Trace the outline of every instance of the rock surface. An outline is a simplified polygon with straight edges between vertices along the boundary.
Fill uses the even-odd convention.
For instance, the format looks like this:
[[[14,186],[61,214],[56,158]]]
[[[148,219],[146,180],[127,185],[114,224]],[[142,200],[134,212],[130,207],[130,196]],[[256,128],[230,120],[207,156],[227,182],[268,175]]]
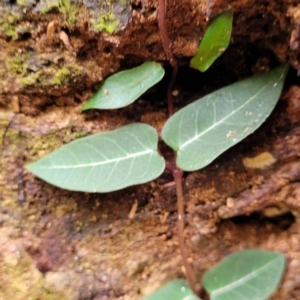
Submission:
[[[107,194],[75,193],[59,189],[39,180],[24,170],[24,165],[41,157],[69,141],[96,132],[113,129],[132,122],[148,122],[159,130],[166,119],[165,91],[167,85],[164,81],[131,106],[120,110],[80,113],[80,105],[91,96],[103,79],[121,69],[129,68],[147,60],[161,61],[168,68],[157,25],[157,1],[85,1],[81,2],[62,0],[52,1],[20,0],[16,2],[2,1],[0,5],[0,116],[0,283],[0,299],[95,299],[140,299],[171,279],[184,276],[177,241],[175,188],[170,174],[166,173],[155,182]],[[300,165],[298,160],[300,143],[299,84],[295,69],[299,69],[299,33],[300,7],[297,1],[221,1],[184,0],[167,2],[167,25],[172,43],[172,49],[181,66],[175,88],[179,92],[174,105],[179,108],[204,94],[255,73],[263,72],[282,62],[289,62],[292,66],[283,95],[273,114],[260,129],[241,143],[225,153],[203,171],[186,174],[184,185],[186,201],[186,219],[185,240],[192,266],[199,278],[209,268],[231,252],[246,248],[257,247],[285,253],[288,259],[287,271],[280,289],[273,298],[285,300],[299,299],[300,238],[299,219],[299,187]],[[233,37],[230,47],[205,75],[188,69],[189,58],[196,53],[198,44],[210,18],[228,8],[234,9]],[[276,160],[263,169],[245,167],[242,161],[267,152]],[[127,217],[136,200],[139,206],[132,220]]]

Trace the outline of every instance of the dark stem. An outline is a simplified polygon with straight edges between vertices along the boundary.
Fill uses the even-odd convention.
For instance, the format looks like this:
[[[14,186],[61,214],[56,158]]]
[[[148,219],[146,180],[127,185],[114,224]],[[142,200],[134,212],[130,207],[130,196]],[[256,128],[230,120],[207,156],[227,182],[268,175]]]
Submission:
[[[158,24],[161,37],[164,50],[165,53],[168,60],[173,68],[171,78],[168,85],[167,96],[168,109],[168,113],[169,117],[173,114],[173,102],[172,91],[175,80],[177,75],[178,69],[178,65],[176,60],[173,54],[171,49],[172,45],[167,32],[165,19],[166,11],[166,1],[164,0],[159,0],[158,15]]]
[[[173,97],[172,92],[174,83],[177,75],[178,69],[177,63],[173,68],[171,78],[168,85],[167,94],[168,113],[168,116],[171,117],[173,113],[174,109],[173,108]]]
[[[196,286],[196,279],[194,274],[189,263],[184,244],[184,228],[185,224],[184,219],[184,202],[182,184],[182,180],[183,172],[180,168],[175,167],[172,172],[176,186],[178,217],[178,233],[179,245],[182,259],[183,265],[186,271],[186,276],[189,284],[194,293],[197,295],[199,291],[197,291]]]

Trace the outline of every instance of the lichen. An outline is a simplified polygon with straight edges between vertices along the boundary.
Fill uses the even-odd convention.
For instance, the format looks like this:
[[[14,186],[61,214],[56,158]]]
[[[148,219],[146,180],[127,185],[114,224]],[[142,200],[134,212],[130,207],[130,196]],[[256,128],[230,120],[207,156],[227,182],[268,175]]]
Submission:
[[[35,160],[43,156],[49,152],[53,151],[61,146],[63,142],[64,137],[70,134],[70,128],[63,129],[65,130],[51,132],[42,136],[34,137],[32,139],[28,139],[28,143],[27,148],[30,149],[28,152],[30,159],[31,160]]]
[[[46,287],[45,280],[43,276],[36,267],[33,261],[22,247],[21,244],[8,237],[3,241],[9,243],[7,249],[3,247],[2,252],[5,256],[1,255],[0,261],[1,273],[0,278],[2,283],[0,289],[1,299],[13,299],[17,300],[26,299],[42,299],[47,300],[62,299],[69,299],[63,292]],[[1,234],[5,234],[5,230],[2,230]],[[15,249],[13,251],[9,249]]]

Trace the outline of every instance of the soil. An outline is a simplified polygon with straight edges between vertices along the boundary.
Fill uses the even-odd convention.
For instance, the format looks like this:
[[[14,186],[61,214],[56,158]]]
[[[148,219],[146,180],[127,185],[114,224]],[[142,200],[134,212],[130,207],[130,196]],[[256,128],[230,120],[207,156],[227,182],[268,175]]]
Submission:
[[[167,171],[158,179],[149,183],[106,194],[91,194],[67,191],[52,186],[36,178],[23,168],[25,164],[36,160],[71,140],[97,132],[114,129],[133,122],[147,122],[159,130],[167,119],[166,90],[170,70],[163,51],[157,25],[156,15],[157,1],[140,0],[121,5],[130,5],[130,21],[122,15],[122,30],[113,34],[91,30],[87,10],[81,6],[77,12],[77,20],[73,23],[56,7],[38,18],[31,13],[31,2],[27,1],[21,17],[13,22],[20,25],[10,37],[0,21],[0,45],[5,49],[0,54],[0,147],[0,300],[66,299],[71,300],[140,299],[174,278],[185,278],[178,246],[176,222],[177,218],[175,188],[172,177]],[[291,300],[300,299],[300,166],[299,158],[300,138],[300,85],[298,73],[300,7],[297,1],[208,1],[186,1],[168,4],[167,23],[174,54],[179,60],[180,68],[174,88],[179,92],[174,103],[176,110],[214,90],[256,73],[265,72],[283,62],[289,62],[292,66],[281,98],[274,111],[262,127],[242,142],[226,152],[203,170],[185,174],[184,185],[186,208],[185,241],[190,261],[199,281],[204,272],[230,253],[247,248],[267,249],[284,253],[287,259],[287,269],[279,289],[272,299]],[[129,68],[150,59],[162,62],[166,69],[166,78],[133,104],[121,110],[80,112],[80,105],[91,96],[104,78],[118,70]],[[189,58],[196,53],[199,40],[210,18],[229,7],[235,10],[232,43],[219,60],[204,75],[188,68]],[[1,3],[1,17],[9,6],[18,12],[19,4]],[[27,24],[29,35],[21,34],[19,28]],[[137,211],[132,215],[132,209],[137,202]]]

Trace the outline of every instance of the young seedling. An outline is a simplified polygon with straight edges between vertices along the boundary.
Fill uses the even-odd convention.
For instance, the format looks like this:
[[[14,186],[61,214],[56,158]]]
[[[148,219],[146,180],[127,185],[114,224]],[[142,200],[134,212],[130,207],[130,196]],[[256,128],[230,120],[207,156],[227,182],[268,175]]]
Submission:
[[[270,114],[280,96],[287,70],[287,66],[281,66],[269,72],[236,83],[209,94],[178,111],[173,116],[172,88],[177,72],[177,63],[171,51],[166,51],[169,60],[174,69],[168,88],[168,109],[170,117],[163,127],[161,138],[174,152],[173,159],[167,160],[160,155],[159,147],[159,136],[156,130],[149,125],[140,123],[131,124],[109,132],[103,132],[79,139],[64,146],[36,162],[30,164],[25,167],[37,176],[50,183],[65,189],[88,192],[108,192],[118,190],[129,186],[148,182],[160,176],[166,167],[172,172],[176,185],[178,209],[178,233],[180,249],[189,284],[195,294],[197,294],[195,277],[188,262],[184,246],[184,207],[182,185],[182,176],[184,171],[194,171],[205,167],[226,150],[245,138],[260,126]],[[163,77],[164,71],[160,64],[153,62],[148,62],[136,68],[118,73],[107,79],[98,92],[83,106],[83,110],[90,109],[114,109],[128,105],[137,100],[139,96]],[[159,21],[164,47],[171,49],[164,22],[164,0],[159,0]],[[206,68],[212,63],[209,55],[205,55],[205,60],[211,61],[206,64]],[[211,56],[216,56],[214,50]]]
[[[206,272],[202,279],[202,284],[209,295],[211,300],[250,300],[257,299],[264,300],[271,296],[277,287],[281,279],[285,266],[285,258],[283,254],[255,249],[248,249],[230,255],[222,261],[216,266]],[[195,300],[199,299],[193,292],[184,280],[174,280],[161,288],[152,294],[143,298],[143,300],[188,300]]]

